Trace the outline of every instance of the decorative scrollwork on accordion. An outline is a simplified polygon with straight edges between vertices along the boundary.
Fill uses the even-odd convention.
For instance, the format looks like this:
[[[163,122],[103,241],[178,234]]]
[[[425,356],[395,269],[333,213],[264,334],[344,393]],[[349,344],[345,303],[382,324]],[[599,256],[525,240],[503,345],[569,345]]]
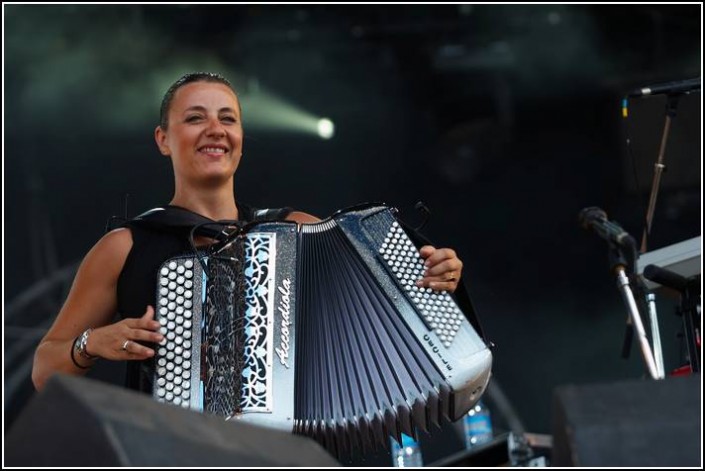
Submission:
[[[272,340],[273,333],[270,322],[274,308],[272,294],[275,289],[274,283],[275,261],[273,250],[274,234],[259,234],[246,239],[245,246],[244,272],[246,281],[244,294],[245,304],[244,312],[246,339],[243,354],[246,363],[241,373],[243,380],[243,392],[242,403],[243,409],[263,412],[271,410],[271,395],[266,393],[271,390],[271,384]]]

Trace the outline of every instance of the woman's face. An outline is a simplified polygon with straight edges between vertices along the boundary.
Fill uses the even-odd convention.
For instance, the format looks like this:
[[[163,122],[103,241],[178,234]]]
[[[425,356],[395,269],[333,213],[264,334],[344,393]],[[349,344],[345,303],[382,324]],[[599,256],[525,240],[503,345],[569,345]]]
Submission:
[[[239,164],[242,153],[243,133],[238,99],[232,90],[226,85],[215,82],[193,82],[183,86],[176,91],[168,113],[168,130],[157,127],[155,137],[161,153],[171,157],[177,184],[181,181],[199,186],[206,185],[216,185],[232,178]]]

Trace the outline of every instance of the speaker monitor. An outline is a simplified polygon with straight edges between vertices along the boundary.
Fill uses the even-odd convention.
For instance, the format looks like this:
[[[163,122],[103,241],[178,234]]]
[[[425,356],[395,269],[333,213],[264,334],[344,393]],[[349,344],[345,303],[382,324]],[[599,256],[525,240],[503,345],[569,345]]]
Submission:
[[[701,466],[702,435],[701,416],[701,384],[700,375],[690,377],[672,378],[658,381],[646,380],[577,386],[572,385],[559,387],[554,393],[552,408],[553,445],[552,464],[556,466],[579,466],[602,467],[626,466],[643,467]]]
[[[108,466],[226,466],[230,467],[271,466],[282,467],[305,466],[341,466],[323,448],[309,438],[207,415],[160,403],[145,395],[86,378],[57,375],[50,380],[43,391],[34,397],[7,434],[5,442],[5,464],[9,466],[95,467]]]

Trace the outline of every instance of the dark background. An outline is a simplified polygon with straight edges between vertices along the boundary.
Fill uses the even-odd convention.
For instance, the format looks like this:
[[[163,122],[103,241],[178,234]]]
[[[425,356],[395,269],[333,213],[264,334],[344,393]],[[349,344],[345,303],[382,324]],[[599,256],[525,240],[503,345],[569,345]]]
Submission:
[[[215,70],[232,79],[242,99],[245,131],[244,157],[236,178],[237,198],[259,207],[291,206],[322,217],[362,201],[383,201],[399,208],[410,221],[418,221],[412,205],[422,199],[433,212],[425,233],[439,245],[455,248],[465,264],[464,277],[495,351],[494,377],[529,432],[550,433],[550,397],[557,384],[611,381],[645,376],[638,349],[626,360],[619,357],[627,314],[608,268],[606,242],[578,227],[577,214],[585,206],[599,206],[640,240],[665,114],[665,96],[629,100],[629,120],[621,119],[620,98],[636,87],[701,76],[701,5],[416,5],[48,6],[4,5],[4,271],[5,427],[12,423],[33,390],[29,379],[33,349],[53,319],[71,282],[73,267],[102,234],[108,216],[125,214],[125,195],[129,193],[129,216],[170,201],[172,186],[170,163],[158,153],[152,137],[163,91],[185,71]],[[701,235],[701,93],[681,97],[669,140],[649,250]],[[314,116],[327,116],[336,123],[336,135],[330,140],[271,123],[283,110],[253,99],[263,90]],[[659,311],[667,372],[684,363],[674,298],[659,296]],[[118,383],[114,372],[103,375]]]

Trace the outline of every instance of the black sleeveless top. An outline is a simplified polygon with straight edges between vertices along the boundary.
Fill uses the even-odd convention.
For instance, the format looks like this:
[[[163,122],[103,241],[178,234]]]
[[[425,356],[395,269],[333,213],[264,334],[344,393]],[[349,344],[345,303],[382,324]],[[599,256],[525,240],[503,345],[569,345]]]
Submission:
[[[130,229],[133,243],[117,282],[117,305],[119,315],[123,318],[139,318],[143,316],[148,305],[155,307],[159,266],[169,258],[193,252],[189,241],[190,227],[162,225],[150,225],[142,224],[139,217],[126,222],[122,226]],[[154,358],[142,361],[127,361],[126,384],[128,388],[151,394],[154,368]],[[240,223],[244,223],[259,220],[284,219],[291,213],[290,207],[276,210],[258,210],[237,202]]]

